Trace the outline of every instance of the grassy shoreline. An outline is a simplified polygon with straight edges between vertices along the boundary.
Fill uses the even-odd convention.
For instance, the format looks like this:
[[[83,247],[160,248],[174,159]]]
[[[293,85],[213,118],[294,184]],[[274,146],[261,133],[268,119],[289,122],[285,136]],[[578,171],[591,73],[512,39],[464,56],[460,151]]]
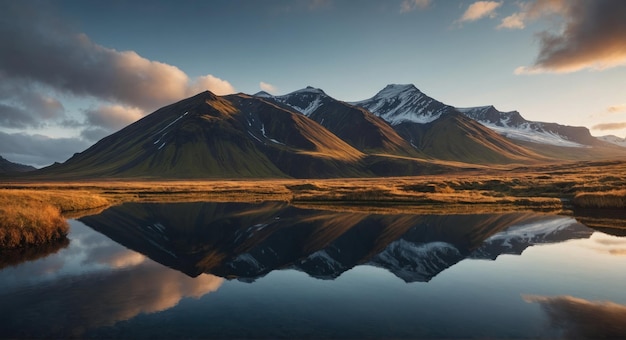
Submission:
[[[558,212],[581,208],[626,209],[626,182],[626,162],[584,162],[548,166],[413,177],[330,179],[279,179],[233,180],[107,180],[74,182],[32,181],[24,180],[0,184],[0,249],[20,247],[29,244],[41,244],[67,235],[67,224],[63,218],[76,217],[125,202],[236,201],[240,202],[283,201],[300,206],[330,209],[423,213],[511,211],[525,210]]]

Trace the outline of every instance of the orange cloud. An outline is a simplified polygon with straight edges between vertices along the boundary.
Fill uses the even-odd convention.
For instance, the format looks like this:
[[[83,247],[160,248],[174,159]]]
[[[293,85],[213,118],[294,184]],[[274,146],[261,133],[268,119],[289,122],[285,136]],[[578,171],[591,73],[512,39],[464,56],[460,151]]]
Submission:
[[[615,123],[603,123],[592,126],[593,131],[594,130],[617,130],[626,128],[626,122],[617,122]]]
[[[606,111],[609,113],[615,113],[619,112],[626,111],[626,104],[621,104],[619,105],[615,105],[608,107]]]
[[[539,296],[523,296],[525,301],[531,303],[538,303],[549,318],[551,327],[564,331],[563,337],[568,339],[572,338],[583,339],[599,338],[608,339],[621,339],[626,338],[626,306],[608,301],[590,301],[570,296],[545,297]]]
[[[558,13],[564,19],[564,28],[556,33],[545,31],[538,33],[540,46],[538,55],[533,65],[520,67],[515,70],[515,74],[560,73],[567,73],[579,71],[584,69],[597,70],[603,70],[619,66],[626,65],[626,27],[626,2],[622,1],[602,0],[586,1],[582,0],[560,1],[537,1],[523,12],[521,21],[537,18],[548,13]],[[515,26],[511,19],[510,25]]]
[[[107,130],[118,130],[136,121],[145,115],[144,111],[135,107],[127,107],[120,105],[104,105],[93,109],[85,110],[85,114],[87,118],[88,123],[93,126],[97,126],[105,128]]]
[[[277,89],[274,85],[261,81],[259,84],[260,89],[271,94],[276,94],[277,90]]]
[[[490,1],[477,1],[470,5],[457,22],[470,22],[475,21],[481,19],[485,17],[495,17],[495,10],[502,5],[502,2]]]
[[[119,51],[96,44],[86,34],[77,34],[27,3],[16,3],[3,8],[6,20],[0,21],[0,45],[4,51],[0,55],[0,72],[3,76],[3,82],[17,82],[25,80],[31,83],[47,86],[58,92],[67,92],[80,96],[88,96],[107,101],[149,111],[207,89],[223,95],[235,92],[231,84],[212,75],[204,75],[192,80],[185,72],[174,66],[145,58],[133,51]],[[42,64],[42,55],[46,61]]]

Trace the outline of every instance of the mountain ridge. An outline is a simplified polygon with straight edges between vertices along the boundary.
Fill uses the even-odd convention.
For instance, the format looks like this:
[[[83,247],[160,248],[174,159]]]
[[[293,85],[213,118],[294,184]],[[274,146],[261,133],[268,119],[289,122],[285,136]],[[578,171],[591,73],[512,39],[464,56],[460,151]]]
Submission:
[[[626,156],[626,149],[596,139],[584,128],[565,127],[557,124],[526,121],[516,110],[505,114],[490,106],[460,110],[431,98],[412,85],[398,85],[390,84],[368,100],[350,103],[334,99],[322,90],[311,86],[280,96],[274,96],[262,91],[253,96],[242,93],[220,96],[206,91],[161,108],[98,142],[64,162],[33,172],[34,176],[56,178],[311,178],[402,176],[443,173],[477,166],[506,165],[524,165],[578,159]],[[517,126],[530,127],[567,143],[540,144],[532,141],[509,138],[496,127],[513,128]],[[577,137],[567,137],[575,132]],[[577,143],[573,148],[568,143]]]

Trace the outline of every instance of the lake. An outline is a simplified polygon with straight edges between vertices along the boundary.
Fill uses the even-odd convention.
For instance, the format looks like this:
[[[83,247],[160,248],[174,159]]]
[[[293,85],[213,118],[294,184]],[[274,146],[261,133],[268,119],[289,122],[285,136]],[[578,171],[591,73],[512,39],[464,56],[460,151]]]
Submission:
[[[354,338],[563,338],[626,337],[626,237],[612,229],[593,230],[570,216],[533,213],[423,215],[405,214],[375,214],[299,208],[280,202],[252,203],[129,203],[107,209],[100,214],[72,220],[69,241],[37,253],[24,253],[3,260],[0,272],[0,338],[8,338]]]

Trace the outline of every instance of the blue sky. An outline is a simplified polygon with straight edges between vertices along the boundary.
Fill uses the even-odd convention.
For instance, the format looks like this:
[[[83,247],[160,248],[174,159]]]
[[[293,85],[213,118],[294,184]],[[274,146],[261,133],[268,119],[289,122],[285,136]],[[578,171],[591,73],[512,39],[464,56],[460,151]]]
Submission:
[[[259,1],[28,1],[0,0],[0,139],[0,155],[11,160],[38,166],[61,162],[105,136],[164,105],[208,89],[219,94],[238,92],[255,93],[263,89],[278,95],[309,86],[323,88],[328,95],[344,101],[366,100],[389,83],[414,84],[423,92],[447,104],[459,107],[494,105],[501,110],[518,110],[527,119],[590,127],[592,134],[626,136],[626,24],[626,2],[607,0],[587,1],[583,0],[473,1],[431,0],[348,1],[325,0]]]

